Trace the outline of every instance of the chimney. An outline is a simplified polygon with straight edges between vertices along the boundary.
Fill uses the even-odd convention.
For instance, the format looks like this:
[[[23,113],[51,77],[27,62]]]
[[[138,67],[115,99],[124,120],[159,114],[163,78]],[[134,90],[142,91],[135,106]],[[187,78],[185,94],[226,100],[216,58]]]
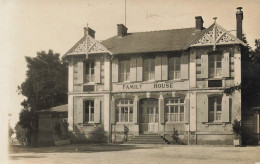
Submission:
[[[243,14],[242,7],[238,7],[237,10],[236,14],[237,26],[237,30],[236,28],[237,34],[237,38],[241,40],[242,40],[242,26]]]
[[[195,25],[197,30],[202,30],[203,28],[203,24],[204,22],[202,17],[201,16],[197,16],[195,17],[196,21],[196,24]]]
[[[127,30],[129,29],[122,24],[117,24],[118,31],[118,35],[119,37],[123,37],[123,36],[127,35]]]
[[[95,31],[92,29],[88,27],[84,27],[84,35],[88,35],[92,37],[93,38],[95,38]]]

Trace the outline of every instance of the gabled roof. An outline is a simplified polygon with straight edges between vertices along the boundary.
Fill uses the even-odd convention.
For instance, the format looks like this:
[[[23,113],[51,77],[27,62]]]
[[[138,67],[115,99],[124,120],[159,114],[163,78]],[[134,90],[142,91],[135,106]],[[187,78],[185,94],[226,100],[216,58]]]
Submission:
[[[87,55],[92,54],[107,53],[111,55],[112,53],[105,47],[99,42],[93,38],[89,35],[84,35],[84,37],[79,40],[67,53],[64,54],[62,58],[65,58],[67,56],[76,55],[80,55],[84,54]]]
[[[196,28],[185,28],[181,29],[177,29],[158,31],[143,32],[133,33],[129,33],[125,36],[121,37],[115,36],[106,40],[105,40],[101,43],[110,51],[114,54],[137,53],[154,52],[175,51],[184,50],[189,43],[190,43],[200,35],[204,30],[196,30]]]
[[[247,46],[247,45],[229,32],[215,22],[210,26],[210,27],[205,30],[194,40],[188,45],[187,45],[185,49],[190,48],[188,47],[203,46],[213,46],[215,49],[217,45],[238,44],[243,44],[241,45]]]
[[[64,105],[57,106],[49,108],[47,108],[39,111],[37,111],[41,113],[42,112],[68,112],[68,104],[64,104]]]

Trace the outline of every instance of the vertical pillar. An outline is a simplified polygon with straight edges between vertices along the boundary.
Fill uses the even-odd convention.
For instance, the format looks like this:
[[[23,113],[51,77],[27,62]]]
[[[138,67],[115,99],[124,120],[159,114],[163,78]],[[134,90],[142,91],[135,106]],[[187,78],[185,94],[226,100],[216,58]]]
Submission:
[[[104,60],[104,89],[105,91],[109,91],[111,87],[111,61],[109,57],[107,55]]]
[[[234,81],[235,85],[237,85],[241,84],[241,53],[240,48],[238,45],[235,49],[234,60]]]
[[[190,74],[189,72],[189,78],[190,88],[195,88],[196,86],[196,50],[195,48],[191,48],[190,53],[190,57],[189,63],[190,65],[189,70]]]
[[[73,58],[71,58],[71,60],[69,62],[68,77],[68,92],[73,92],[73,75],[74,77],[73,72],[73,68],[74,70],[73,66],[74,62],[73,64]]]
[[[189,116],[190,120],[190,131],[196,131],[196,121],[197,123],[196,117],[197,119],[196,115],[197,111],[196,113],[196,103],[197,105],[196,100],[196,92],[192,91],[188,91],[191,92],[186,94],[189,94],[190,98],[190,118]]]
[[[73,101],[73,96],[72,95],[68,95],[68,122],[69,126],[68,124],[68,130],[72,132],[73,130],[74,120],[74,116]]]

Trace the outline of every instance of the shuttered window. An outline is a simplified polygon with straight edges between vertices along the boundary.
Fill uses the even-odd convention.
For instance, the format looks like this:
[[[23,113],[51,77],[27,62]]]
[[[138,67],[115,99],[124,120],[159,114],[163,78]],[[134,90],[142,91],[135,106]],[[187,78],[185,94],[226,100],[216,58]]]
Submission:
[[[171,59],[170,57],[168,61],[169,69],[168,67],[169,75],[168,73],[169,79],[170,80],[179,79],[181,78],[180,73],[181,61],[180,57],[171,57]]]
[[[87,62],[89,63],[85,63],[85,82],[87,83],[94,82],[95,78],[95,68],[94,70],[95,66],[94,68],[94,62]]]
[[[184,105],[185,107],[184,99],[182,98],[172,98],[170,99],[166,99],[165,110],[166,122],[184,122]]]
[[[119,68],[121,69],[119,69],[120,75],[120,82],[129,81],[130,81],[130,61],[128,60],[123,60],[125,61],[121,61],[119,62],[120,66]]]
[[[89,123],[94,122],[94,101],[93,101],[87,100],[89,101],[84,101],[84,121],[85,123]]]
[[[210,55],[209,58],[209,77],[212,78],[218,77],[222,77],[222,55],[220,54],[213,54],[215,55]]]
[[[209,112],[209,116],[208,118],[209,122],[218,122],[222,120],[222,97],[220,96],[215,96],[213,97],[209,97],[208,104],[209,108],[208,106]]]
[[[143,75],[144,77],[144,81],[153,80],[155,79],[155,60],[153,59],[144,59],[143,69],[144,73]]]
[[[101,66],[100,71],[101,84],[104,84],[104,59],[102,58],[100,62],[100,68]]]
[[[133,100],[119,100],[117,101],[116,102],[116,122],[133,122]]]

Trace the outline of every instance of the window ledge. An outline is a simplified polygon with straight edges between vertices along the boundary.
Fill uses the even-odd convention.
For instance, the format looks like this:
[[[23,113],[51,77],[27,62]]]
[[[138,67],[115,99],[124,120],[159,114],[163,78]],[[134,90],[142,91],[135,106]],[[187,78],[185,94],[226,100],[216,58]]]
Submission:
[[[80,127],[89,126],[93,126],[97,125],[93,122],[88,122],[90,123],[79,123],[78,125],[82,126]]]
[[[226,123],[220,122],[211,122],[209,123],[204,123],[207,127],[211,125],[222,125],[224,128],[226,125]]]
[[[165,124],[167,125],[168,124],[185,124],[185,122],[166,122]]]
[[[116,124],[120,125],[127,124],[135,124],[132,122],[116,122]]]

